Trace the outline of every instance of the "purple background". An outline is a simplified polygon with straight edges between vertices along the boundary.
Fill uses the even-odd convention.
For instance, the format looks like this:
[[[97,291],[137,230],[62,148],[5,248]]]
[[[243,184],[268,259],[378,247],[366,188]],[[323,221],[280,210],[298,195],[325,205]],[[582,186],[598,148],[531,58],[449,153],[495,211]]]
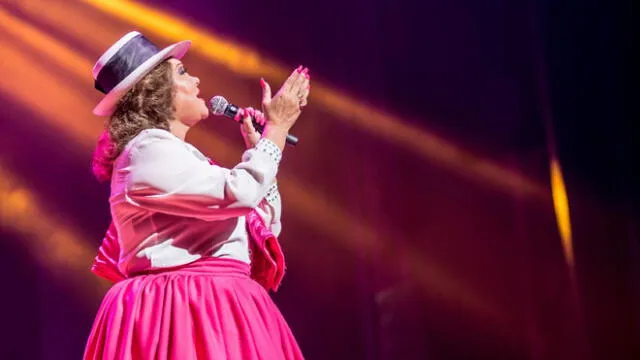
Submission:
[[[629,359],[636,356],[639,336],[638,192],[632,155],[637,146],[628,116],[625,84],[630,35],[628,13],[621,4],[592,1],[509,1],[505,0],[391,1],[190,1],[164,0],[142,2],[251,48],[291,68],[303,63],[311,69],[312,77],[375,108],[395,115],[419,131],[435,133],[474,154],[525,174],[544,188],[544,196],[533,200],[510,189],[500,189],[464,175],[465,165],[455,171],[338,118],[312,101],[294,132],[302,138],[298,148],[286,150],[282,173],[309,188],[320,198],[335,205],[334,210],[366,225],[367,235],[338,227],[337,233],[350,233],[350,239],[324,230],[337,224],[324,223],[317,227],[297,213],[283,188],[285,225],[282,240],[290,266],[281,291],[274,295],[308,359]],[[38,261],[29,237],[0,222],[1,269],[4,275],[0,359],[79,359],[101,297],[87,296],[81,283]],[[46,213],[87,235],[86,242],[96,250],[108,224],[108,186],[94,182],[89,171],[90,151],[80,151],[77,141],[23,105],[1,92],[0,162],[38,196]],[[572,282],[564,260],[551,200],[548,167],[550,148],[557,148],[568,186],[576,254],[576,282]],[[224,92],[241,104],[259,104],[258,79],[246,79],[191,54],[184,61],[203,82],[203,93]],[[94,61],[100,55],[24,9],[19,1],[10,1],[1,8],[68,44],[69,48]],[[240,157],[242,145],[234,125],[221,120],[202,124],[202,131],[216,133],[233,143],[231,159]],[[8,44],[43,62],[55,75],[64,73],[43,54],[38,54],[0,29]],[[61,82],[85,92],[93,102],[99,98],[95,90],[61,75]],[[55,1],[94,14],[99,11],[74,1]],[[381,245],[374,249],[349,245],[365,238]],[[76,121],[96,122],[89,108]],[[124,33],[132,27],[115,20],[112,26]],[[60,19],[60,26],[75,26],[72,19]]]

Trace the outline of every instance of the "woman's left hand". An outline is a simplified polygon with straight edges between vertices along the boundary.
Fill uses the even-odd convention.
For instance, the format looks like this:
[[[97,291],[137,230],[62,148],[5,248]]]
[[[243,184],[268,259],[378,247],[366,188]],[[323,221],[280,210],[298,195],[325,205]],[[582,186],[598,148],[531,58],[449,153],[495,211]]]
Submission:
[[[241,133],[243,137],[245,144],[247,148],[253,148],[258,142],[261,138],[261,134],[254,128],[251,117],[255,118],[257,123],[264,126],[266,122],[266,118],[262,112],[251,107],[241,109],[238,113],[237,117],[242,118]]]

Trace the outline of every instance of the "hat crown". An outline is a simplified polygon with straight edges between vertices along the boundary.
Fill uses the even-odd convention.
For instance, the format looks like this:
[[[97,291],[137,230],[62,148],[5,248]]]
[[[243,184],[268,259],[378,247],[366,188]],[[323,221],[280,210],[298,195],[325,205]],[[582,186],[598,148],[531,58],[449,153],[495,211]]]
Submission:
[[[132,31],[121,38],[103,54],[94,66],[93,71],[93,75],[95,82],[95,88],[105,94],[109,92],[142,64],[161,50],[141,33]]]

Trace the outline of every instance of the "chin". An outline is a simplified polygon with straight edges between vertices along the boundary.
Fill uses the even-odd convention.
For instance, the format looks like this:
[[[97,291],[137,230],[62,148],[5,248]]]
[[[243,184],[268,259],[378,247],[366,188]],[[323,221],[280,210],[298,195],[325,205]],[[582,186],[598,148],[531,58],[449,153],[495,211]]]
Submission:
[[[188,118],[189,119],[188,124],[189,122],[189,126],[193,126],[200,122],[202,120],[206,119],[209,115],[209,111],[207,107],[206,106],[202,106],[197,109],[192,109],[194,110]]]
[[[209,115],[209,110],[205,105],[202,110],[200,116],[201,114],[200,120],[206,119]]]

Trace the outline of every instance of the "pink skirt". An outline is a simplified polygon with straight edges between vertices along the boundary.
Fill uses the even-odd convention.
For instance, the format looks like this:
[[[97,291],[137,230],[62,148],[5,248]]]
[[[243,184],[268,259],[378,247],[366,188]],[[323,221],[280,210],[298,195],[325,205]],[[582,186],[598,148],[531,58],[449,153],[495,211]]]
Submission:
[[[84,359],[125,360],[168,359],[192,360],[199,359],[234,359],[253,360],[304,359],[288,325],[264,288],[249,277],[250,266],[237,260],[208,258],[199,260],[188,265],[129,278],[116,283],[107,293],[99,309],[85,350]]]

